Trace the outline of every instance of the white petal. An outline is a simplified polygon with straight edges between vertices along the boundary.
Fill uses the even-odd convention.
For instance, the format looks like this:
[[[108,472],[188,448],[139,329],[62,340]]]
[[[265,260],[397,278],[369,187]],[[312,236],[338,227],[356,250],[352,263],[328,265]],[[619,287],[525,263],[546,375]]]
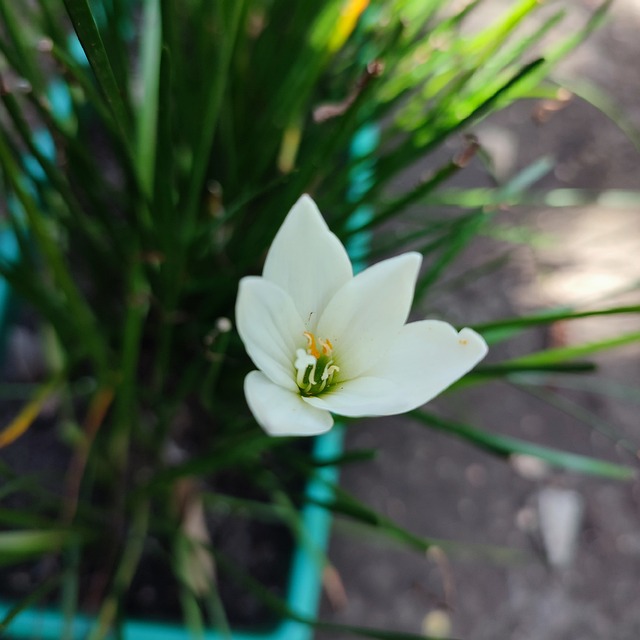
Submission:
[[[330,392],[317,396],[303,398],[306,402],[319,409],[323,409],[342,416],[355,417],[390,415],[402,412],[401,410],[395,410],[397,399],[402,396],[402,389],[382,378],[367,376],[353,379],[337,385]]]
[[[340,368],[340,379],[353,379],[375,364],[405,323],[411,307],[416,281],[422,258],[419,253],[408,253],[381,262],[368,268],[344,285],[331,300],[318,322],[317,335],[323,339],[329,339],[333,344],[336,363]]]
[[[342,415],[354,417],[403,413],[416,408],[432,399],[474,367],[487,354],[487,346],[483,338],[471,329],[462,329],[459,334],[451,325],[444,322],[427,320],[406,325],[391,345],[387,354],[375,364],[375,368],[365,373],[363,377],[340,384],[334,390],[317,398],[308,399],[312,405]]]
[[[253,371],[246,376],[244,386],[247,402],[256,420],[269,435],[276,436],[309,436],[321,434],[329,430],[333,424],[333,418],[328,411],[315,408],[304,402],[299,393],[290,391],[275,384],[259,371]]]
[[[275,383],[293,391],[298,389],[295,380],[294,362],[296,350],[305,344],[304,332],[305,327],[289,295],[276,285],[259,277],[246,277],[241,280],[236,305],[236,323],[238,331],[248,353],[255,365]]]
[[[313,331],[320,314],[336,291],[346,282],[352,278],[352,269],[350,260],[344,247],[339,240],[329,229],[314,201],[307,195],[303,195],[291,209],[275,237],[267,255],[263,271],[263,277],[278,285],[292,297],[301,317]]]

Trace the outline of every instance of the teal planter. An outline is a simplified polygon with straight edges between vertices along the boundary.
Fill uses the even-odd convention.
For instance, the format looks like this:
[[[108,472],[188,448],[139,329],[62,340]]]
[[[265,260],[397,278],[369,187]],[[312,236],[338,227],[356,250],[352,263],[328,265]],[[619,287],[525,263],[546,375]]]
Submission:
[[[328,510],[308,504],[302,511],[302,524],[307,536],[305,540],[306,544],[297,546],[294,552],[288,584],[286,600],[291,611],[306,618],[316,618],[321,589],[322,561],[329,539],[331,516]],[[77,616],[74,620],[71,635],[63,635],[67,630],[64,618],[58,611],[51,609],[30,608],[23,611],[13,620],[8,630],[7,640],[59,640],[64,637],[80,640],[85,638],[92,622],[91,617]],[[190,633],[181,624],[138,620],[130,620],[124,624],[122,637],[126,640],[192,640]],[[268,630],[238,631],[232,633],[232,640],[310,640],[314,630],[305,624],[286,619]],[[330,460],[342,452],[343,428],[337,427],[327,434],[316,439],[314,453],[317,460]],[[326,500],[331,498],[331,492],[325,484],[337,481],[337,468],[328,466],[319,468],[316,476],[308,485],[306,495],[316,500]],[[206,632],[201,640],[224,640],[227,636],[212,630]],[[11,604],[0,602],[0,620],[11,610]],[[0,251],[3,247],[4,234],[0,239]]]

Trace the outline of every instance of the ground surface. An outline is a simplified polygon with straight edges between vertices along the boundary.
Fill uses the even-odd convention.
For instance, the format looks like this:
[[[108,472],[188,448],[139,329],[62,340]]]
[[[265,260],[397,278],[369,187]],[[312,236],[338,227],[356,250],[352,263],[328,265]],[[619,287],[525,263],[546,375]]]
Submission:
[[[347,439],[348,449],[376,448],[380,454],[374,462],[350,466],[343,472],[342,485],[366,503],[418,535],[526,551],[526,560],[505,563],[477,554],[470,558],[447,551],[423,555],[351,532],[336,522],[329,555],[345,588],[346,600],[333,585],[334,603],[325,597],[322,613],[325,620],[420,633],[426,622],[431,632],[467,640],[638,640],[640,636],[640,484],[606,481],[494,458],[450,437],[399,418],[367,421],[351,426]],[[526,213],[505,214],[501,221],[509,227],[525,226],[537,242],[515,248],[495,238],[480,238],[447,279],[468,273],[464,286],[435,289],[424,314],[445,318],[456,324],[471,324],[563,304],[638,304],[638,293],[620,294],[620,290],[640,280],[640,212],[603,205],[569,209],[540,208]],[[600,355],[598,380],[617,381],[616,391],[633,395],[631,402],[605,395],[551,387],[523,389],[496,383],[437,400],[431,407],[438,413],[488,430],[571,451],[632,464],[632,458],[598,431],[530,393],[559,393],[589,414],[595,426],[610,428],[640,442],[640,349],[637,345]],[[532,121],[533,103],[519,105],[473,129],[494,155],[501,175],[510,176],[543,154],[556,157],[556,169],[542,184],[546,188],[640,189],[640,156],[624,134],[595,108],[575,98],[541,127]],[[612,9],[612,22],[562,65],[561,75],[573,82],[586,78],[596,81],[640,128],[640,66],[638,62],[639,0],[618,0]],[[545,346],[579,343],[639,330],[637,317],[592,319],[528,333],[490,354],[493,362]],[[551,566],[542,540],[540,502],[548,495],[568,497],[583,509],[573,555],[560,567]],[[511,250],[510,267],[486,273],[478,267]],[[588,0],[565,3],[580,19]],[[470,166],[463,179],[478,185],[478,167]],[[316,640],[343,640],[347,635],[319,633]]]
[[[349,532],[336,525],[329,554],[346,590],[346,601],[337,606],[325,598],[322,615],[327,620],[420,633],[424,626],[464,640],[633,640],[640,638],[640,484],[598,480],[561,471],[508,464],[447,436],[401,419],[367,421],[349,428],[348,448],[378,448],[377,460],[344,470],[342,485],[365,502],[419,535],[517,548],[530,554],[525,562],[501,563],[481,557],[463,559],[452,553],[424,556]],[[539,242],[517,248],[507,269],[467,279],[466,284],[452,292],[436,292],[430,301],[436,313],[456,322],[469,324],[562,304],[638,303],[638,293],[620,293],[621,289],[640,282],[640,212],[602,205],[567,209],[544,209],[505,218],[506,224],[526,224]],[[597,389],[603,390],[602,380],[616,381],[618,393],[631,392],[628,401],[606,394],[547,387],[532,389],[537,393],[556,393],[590,412],[591,427],[524,390],[503,383],[487,385],[436,401],[431,408],[443,415],[469,421],[491,432],[506,434],[575,452],[633,464],[633,457],[592,427],[608,428],[640,442],[640,350],[637,344],[600,355]],[[533,104],[520,105],[475,128],[480,140],[495,151],[506,176],[541,155],[552,154],[557,160],[556,172],[544,181],[545,188],[639,189],[640,156],[619,129],[593,107],[575,98],[541,127],[531,121]],[[640,72],[637,34],[640,27],[640,4],[632,0],[614,4],[611,21],[562,66],[561,75],[573,81],[588,78],[598,82],[608,95],[617,101],[635,125],[640,127]],[[490,356],[496,360],[538,347],[598,340],[639,329],[637,317],[594,319],[555,325],[551,331],[534,331]],[[542,540],[539,505],[551,488],[562,491],[550,495],[571,500],[560,515],[576,504],[582,509],[573,557],[560,567],[551,567]],[[485,238],[466,253],[460,272],[469,272],[506,248],[500,240]],[[318,639],[341,638],[340,634],[317,634]]]

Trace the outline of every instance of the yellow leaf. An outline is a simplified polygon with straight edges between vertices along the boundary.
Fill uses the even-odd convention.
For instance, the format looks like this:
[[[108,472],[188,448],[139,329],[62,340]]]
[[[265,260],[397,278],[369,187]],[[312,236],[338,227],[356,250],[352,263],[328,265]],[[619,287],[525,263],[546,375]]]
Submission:
[[[286,174],[290,173],[294,168],[302,134],[302,130],[300,125],[296,123],[287,127],[284,132],[277,162],[278,169],[281,173]]]
[[[0,449],[12,443],[26,432],[38,416],[46,402],[56,390],[58,382],[57,380],[41,387],[35,395],[22,409],[18,414],[0,433]]]
[[[348,0],[345,4],[338,21],[336,27],[328,44],[328,48],[331,53],[341,48],[353,31],[360,16],[369,4],[369,0]]]

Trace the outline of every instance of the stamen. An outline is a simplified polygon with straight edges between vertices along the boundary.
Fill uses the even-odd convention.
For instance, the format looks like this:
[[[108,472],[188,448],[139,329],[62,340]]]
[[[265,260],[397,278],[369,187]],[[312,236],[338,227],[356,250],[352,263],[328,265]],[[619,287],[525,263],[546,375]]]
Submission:
[[[315,357],[309,354],[302,349],[297,349],[296,354],[296,359],[294,363],[294,366],[296,370],[296,383],[299,388],[303,389],[309,385],[309,381],[313,386],[315,383],[315,373],[317,361]],[[309,376],[306,375],[309,368],[310,369]]]
[[[339,372],[339,367],[335,365],[331,356],[333,352],[333,345],[330,340],[317,338],[312,332],[305,331],[303,334],[307,342],[307,349],[297,349],[294,365],[296,372],[296,382],[302,394],[306,396],[313,396],[323,392],[327,386],[331,385],[334,374]],[[319,379],[316,377],[319,372]]]
[[[316,344],[316,339],[313,333],[305,331],[304,335],[307,340],[307,352],[316,358],[320,358],[320,354],[318,351]]]
[[[325,368],[322,374],[321,379],[323,381],[327,381],[332,377],[334,373],[339,372],[339,367],[335,365],[330,361]]]

